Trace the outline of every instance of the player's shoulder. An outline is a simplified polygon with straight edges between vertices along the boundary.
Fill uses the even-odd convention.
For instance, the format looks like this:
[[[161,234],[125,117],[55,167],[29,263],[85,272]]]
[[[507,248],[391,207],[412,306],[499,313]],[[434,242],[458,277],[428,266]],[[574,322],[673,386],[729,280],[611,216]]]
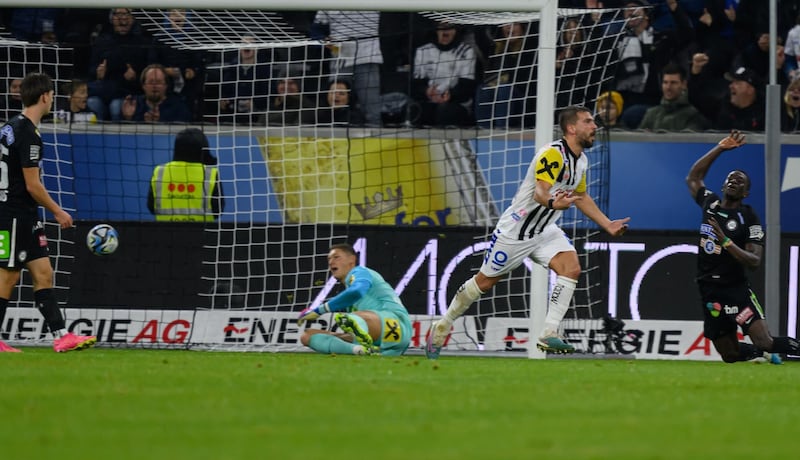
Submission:
[[[352,279],[359,278],[364,278],[368,277],[371,278],[372,274],[369,269],[361,265],[357,265],[350,270],[348,277]]]
[[[565,144],[561,140],[553,141],[543,146],[539,151],[537,156],[548,156],[546,157],[555,156],[562,156],[566,154],[567,150]]]
[[[741,204],[740,208],[740,212],[744,215],[745,218],[754,219],[758,219],[758,215],[756,211],[751,205],[747,204]]]
[[[716,193],[706,187],[702,187],[697,191],[696,196],[698,202],[705,203],[706,207],[713,208],[718,207],[721,201],[719,197]]]
[[[7,121],[0,129],[0,134],[8,146],[14,143],[16,139],[35,136],[39,137],[36,127],[25,117],[21,115],[16,115]]]

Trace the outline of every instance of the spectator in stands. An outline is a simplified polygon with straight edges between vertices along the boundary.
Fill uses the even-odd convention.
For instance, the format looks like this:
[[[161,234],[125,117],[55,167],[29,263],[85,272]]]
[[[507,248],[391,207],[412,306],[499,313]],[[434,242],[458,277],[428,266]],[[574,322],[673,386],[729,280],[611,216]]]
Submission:
[[[648,108],[638,129],[657,131],[702,131],[710,128],[710,122],[693,106],[689,103],[687,91],[687,74],[685,70],[676,64],[671,64],[664,68],[662,78],[662,97],[660,105]]]
[[[588,29],[587,35],[593,39],[599,39],[605,36],[611,35],[615,35],[621,31],[624,25],[622,21],[616,20],[616,13],[609,11],[602,12],[598,11],[583,16],[583,26]],[[606,7],[606,2],[595,0],[576,0],[574,7],[579,8],[602,10]],[[608,5],[613,5],[613,2]]]
[[[55,112],[54,119],[58,122],[63,122],[68,124],[77,123],[96,123],[97,119],[97,115],[87,107],[88,91],[88,83],[83,80],[75,79],[63,85],[62,92],[68,95],[66,103]]]
[[[369,125],[380,126],[382,122],[381,109],[381,65],[383,61],[379,38],[379,11],[317,11],[311,37],[330,40],[334,59],[332,81],[348,77],[353,83],[353,90]]]
[[[163,23],[164,30],[175,43],[163,43],[155,49],[155,62],[163,64],[172,83],[171,90],[182,99],[192,112],[194,121],[202,119],[201,100],[201,95],[203,91],[204,75],[204,55],[202,51],[178,48],[179,44],[185,42],[187,34],[191,33],[193,27],[191,23],[191,12],[184,9],[169,9]]]
[[[760,81],[765,83],[769,81],[770,77],[769,63],[770,43],[770,36],[768,32],[760,32],[755,34],[756,39],[750,43],[735,56],[731,67],[734,68],[744,67],[751,70],[756,73]],[[776,53],[776,83],[785,87],[788,83],[788,79],[782,70],[785,63],[785,49],[782,43],[780,36],[777,40]]]
[[[650,4],[645,0],[632,0],[625,3],[626,33],[618,47],[619,63],[614,88],[621,93],[626,102],[626,112],[622,115],[629,126],[638,126],[647,108],[658,104],[660,95],[658,78],[664,66],[675,59],[675,56],[692,42],[694,35],[690,20],[676,0],[667,0],[667,6],[671,12],[674,28],[656,32],[650,24]]]
[[[556,107],[565,107],[585,100],[587,86],[590,79],[599,80],[598,76],[593,76],[590,70],[596,56],[585,56],[585,47],[587,38],[579,20],[575,18],[568,18],[562,23],[557,45],[556,58]]]
[[[365,118],[354,101],[356,97],[351,90],[350,82],[346,80],[339,80],[331,83],[326,94],[326,105],[321,106],[317,112],[317,123],[322,124],[331,124],[340,126],[345,125],[364,125]]]
[[[58,38],[56,28],[59,24],[63,9],[59,8],[14,8],[11,14],[9,28],[13,36],[18,40],[34,43],[54,44],[58,42]]]
[[[494,46],[483,81],[478,90],[475,111],[478,124],[483,127],[520,127],[523,123],[523,114],[527,112],[533,113],[535,105],[535,67],[536,49],[534,40],[528,37],[529,23],[517,23],[504,24],[498,28],[498,34],[494,41]]]
[[[624,108],[624,101],[620,93],[615,91],[607,91],[599,95],[595,104],[595,114],[598,125],[606,129],[629,129],[620,118]]]
[[[798,15],[795,20],[795,25],[788,31],[785,43],[785,54],[786,58],[784,68],[784,73],[790,81],[799,78],[800,74],[798,62],[800,62],[800,15]]]
[[[63,50],[70,50],[71,57],[73,77],[86,80],[90,78],[94,79],[94,71],[90,75],[88,71],[91,54],[91,48],[95,40],[100,34],[107,23],[110,28],[108,18],[109,8],[66,8],[62,13],[59,21],[61,25],[57,23],[58,41]]]
[[[729,82],[729,97],[721,103],[715,112],[716,116],[712,120],[712,129],[729,131],[733,129],[745,131],[763,131],[765,124],[765,112],[762,94],[763,86],[756,73],[749,69],[741,67],[725,75]]]
[[[696,52],[704,54],[708,61],[705,71],[711,77],[715,79],[722,79],[723,74],[729,70],[732,60],[736,54],[744,45],[747,37],[753,35],[741,30],[741,22],[736,23],[738,2],[725,0],[711,0],[706,2],[705,7],[696,24]]]
[[[239,49],[234,58],[224,62],[221,72],[214,78],[209,78],[216,81],[219,91],[218,102],[219,119],[220,123],[238,123],[250,125],[266,112],[268,106],[271,72],[271,67],[269,63],[265,62],[259,50],[255,45],[257,39],[249,36],[243,38],[243,46]]]
[[[215,220],[224,209],[224,196],[217,166],[217,158],[211,154],[207,137],[199,128],[188,128],[179,132],[175,137],[173,160],[155,167],[148,190],[147,205],[158,221],[207,222]]]
[[[781,130],[784,132],[800,132],[800,79],[796,79],[791,82],[785,91],[783,98],[783,109],[781,112]]]
[[[316,111],[318,105],[309,96],[302,94],[302,90],[300,81],[291,70],[282,72],[279,80],[276,86],[276,93],[271,99],[266,118],[267,124],[283,126],[287,125],[312,124],[316,123]]]
[[[144,94],[126,96],[122,105],[122,120],[151,123],[164,122],[191,122],[192,114],[184,102],[177,96],[169,91],[170,82],[164,67],[159,64],[151,64],[144,69],[141,74],[141,85],[144,90]]]
[[[103,120],[119,121],[121,117],[121,109],[124,98],[128,95],[138,95],[142,93],[140,82],[140,73],[152,60],[151,48],[153,42],[141,32],[129,8],[113,8],[110,13],[109,18],[112,25],[112,31],[98,36],[92,48],[89,69],[89,94],[88,107]]]
[[[0,105],[0,116],[2,116],[2,121],[7,121],[23,109],[20,91],[22,82],[22,77],[13,76],[7,79],[7,87]]]
[[[412,85],[412,98],[420,104],[420,117],[415,121],[418,125],[439,126],[473,126],[472,102],[476,89],[475,72],[476,61],[473,48],[461,41],[460,32],[454,24],[442,22],[437,27],[433,41],[419,47],[415,50],[414,67],[414,79]]]
[[[715,57],[702,52],[693,54],[687,83],[689,102],[694,106],[708,119],[713,122],[717,111],[723,100],[729,97],[728,82],[722,74],[717,74],[716,69],[721,63],[715,63],[713,59],[720,59],[719,55]]]

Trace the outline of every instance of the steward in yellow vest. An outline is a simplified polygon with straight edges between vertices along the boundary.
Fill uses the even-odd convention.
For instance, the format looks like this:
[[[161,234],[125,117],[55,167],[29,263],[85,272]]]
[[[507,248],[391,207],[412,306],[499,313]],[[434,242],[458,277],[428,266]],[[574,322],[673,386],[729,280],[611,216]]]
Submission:
[[[224,201],[216,159],[209,151],[208,139],[202,131],[196,128],[188,128],[178,133],[175,140],[173,161],[155,167],[151,180],[148,196],[148,208],[156,217],[157,221],[209,222],[215,220],[224,207]]]

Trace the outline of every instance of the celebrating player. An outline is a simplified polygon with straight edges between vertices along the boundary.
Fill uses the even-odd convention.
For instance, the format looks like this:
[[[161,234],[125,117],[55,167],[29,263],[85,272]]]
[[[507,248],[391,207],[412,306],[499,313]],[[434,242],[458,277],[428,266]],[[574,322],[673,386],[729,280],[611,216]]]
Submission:
[[[357,254],[350,244],[336,244],[330,248],[328,256],[328,265],[333,276],[347,288],[323,304],[314,308],[307,308],[301,312],[297,322],[300,326],[306,321],[311,321],[328,312],[335,312],[334,320],[345,333],[335,333],[318,329],[306,329],[301,336],[301,343],[321,353],[356,354],[377,354],[394,356],[403,354],[409,346],[412,333],[411,322],[407,311],[391,286],[376,271],[357,265]],[[354,309],[352,313],[347,312]]]
[[[575,249],[556,223],[564,211],[574,204],[584,214],[613,236],[622,235],[628,227],[629,218],[612,221],[600,210],[590,195],[586,193],[586,175],[588,160],[583,150],[593,145],[597,128],[594,118],[588,109],[573,105],[562,110],[558,119],[564,137],[545,146],[536,155],[510,206],[504,211],[495,228],[479,272],[460,286],[443,317],[433,324],[426,346],[426,354],[429,359],[437,358],[455,320],[460,316],[483,294],[491,289],[502,277],[516,268],[529,256],[536,262],[555,271],[558,277],[551,294],[543,334],[538,338],[537,346],[542,352],[571,353],[575,348],[558,337],[558,327],[570,304],[581,269]]]
[[[704,336],[711,340],[725,363],[750,360],[763,355],[762,350],[769,352],[766,357],[778,365],[781,359],[774,353],[798,354],[798,341],[789,337],[770,337],[762,308],[750,287],[745,268],[754,269],[760,265],[763,251],[764,235],[759,218],[751,206],[741,203],[749,194],[751,182],[749,177],[744,171],[734,170],[728,174],[722,186],[722,198],[705,187],[704,179],[713,162],[725,151],[737,148],[745,143],[745,135],[735,130],[693,164],[686,179],[689,190],[696,203],[703,208],[703,218],[700,233],[697,280],[703,305],[704,323]],[[744,334],[750,336],[753,345],[737,341],[737,327],[741,327]]]
[[[62,209],[51,197],[41,181],[39,164],[43,151],[43,143],[37,127],[43,117],[51,112],[54,96],[53,84],[49,76],[41,73],[31,73],[24,78],[21,86],[22,112],[8,121],[0,130],[0,320],[4,315],[12,292],[19,279],[23,266],[29,270],[32,279],[35,304],[44,318],[49,331],[54,335],[54,351],[61,352],[84,349],[95,344],[97,337],[76,335],[66,331],[65,321],[58,307],[53,288],[53,272],[43,223],[38,219],[38,205],[51,212],[63,230],[74,225],[71,215]],[[20,351],[1,342],[0,351]]]

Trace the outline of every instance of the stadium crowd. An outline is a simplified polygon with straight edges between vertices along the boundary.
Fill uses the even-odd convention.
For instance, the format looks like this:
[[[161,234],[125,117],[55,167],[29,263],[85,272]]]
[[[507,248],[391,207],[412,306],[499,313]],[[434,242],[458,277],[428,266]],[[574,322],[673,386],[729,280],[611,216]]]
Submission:
[[[536,93],[536,23],[469,26],[436,21],[420,14],[391,12],[284,11],[277,14],[296,31],[320,43],[294,47],[258,47],[258,37],[241,37],[242,48],[223,52],[179,49],[169,46],[140,24],[130,9],[1,8],[2,36],[33,43],[56,44],[72,50],[68,76],[60,69],[59,80],[69,82],[60,89],[55,116],[59,121],[156,122],[303,125],[323,124],[368,126],[513,127],[532,126]],[[765,87],[769,80],[769,2],[756,0],[560,0],[559,7],[585,9],[624,8],[621,17],[603,13],[568,16],[560,20],[556,56],[557,107],[578,103],[592,107],[607,128],[659,131],[764,130]],[[800,0],[779,0],[775,75],[782,89],[781,127],[784,132],[800,131]],[[0,116],[4,119],[21,109],[18,89],[21,78],[28,70],[11,46],[1,56]],[[193,11],[173,8],[163,19],[162,31],[179,39],[192,31]],[[601,55],[614,53],[612,79],[601,79],[592,63]]]

